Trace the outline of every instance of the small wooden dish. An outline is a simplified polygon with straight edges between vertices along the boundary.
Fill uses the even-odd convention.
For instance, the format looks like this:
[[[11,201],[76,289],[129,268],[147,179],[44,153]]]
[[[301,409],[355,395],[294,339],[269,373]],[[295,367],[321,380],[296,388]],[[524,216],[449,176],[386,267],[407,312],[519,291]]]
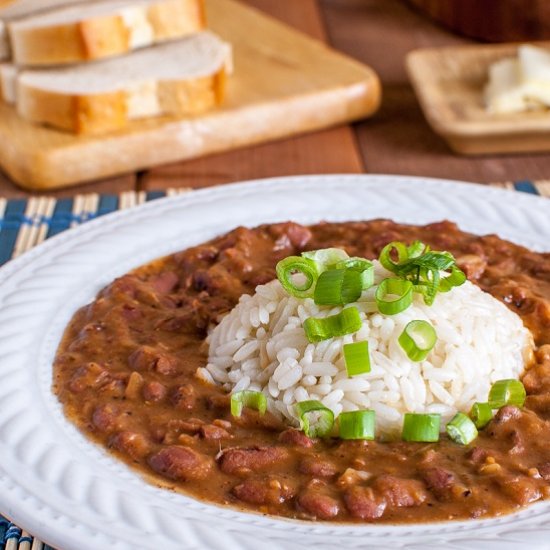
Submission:
[[[406,63],[408,73],[425,116],[433,130],[444,138],[455,152],[467,155],[528,152],[550,152],[550,111],[535,111],[505,115],[491,115],[484,106],[483,90],[488,78],[488,66],[496,60],[516,55],[518,44],[500,44],[451,47],[415,50],[407,56]],[[538,46],[550,48],[550,42],[538,42]]]

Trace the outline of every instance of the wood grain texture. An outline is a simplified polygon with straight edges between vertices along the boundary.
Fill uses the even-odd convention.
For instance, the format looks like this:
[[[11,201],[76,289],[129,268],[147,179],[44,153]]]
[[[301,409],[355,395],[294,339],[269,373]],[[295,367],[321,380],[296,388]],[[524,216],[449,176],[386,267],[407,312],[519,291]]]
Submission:
[[[377,77],[370,69],[326,47],[321,43],[306,36],[233,0],[208,0],[207,5],[210,27],[234,46],[236,73],[228,80],[226,101],[220,109],[193,118],[152,120],[133,123],[129,128],[103,137],[79,137],[24,123],[9,106],[0,105],[0,139],[10,142],[11,146],[0,150],[0,160],[11,177],[26,188],[40,190],[64,186],[182,159],[186,159],[305,132],[368,116],[378,108],[380,91]]]
[[[169,187],[192,187],[197,188],[237,181],[260,178],[299,174],[334,173],[361,173],[364,168],[353,131],[347,125],[251,147],[244,148],[226,153],[154,168],[141,174],[138,188],[147,190],[162,189]],[[314,38],[321,40],[326,40],[326,30],[316,0],[245,0],[245,4],[260,10],[290,25]]]
[[[530,179],[547,179],[550,172],[550,155],[542,154],[491,156],[475,158],[462,157],[453,153],[444,140],[434,133],[426,122],[405,71],[405,56],[415,48],[467,44],[472,42],[447,32],[410,8],[402,0],[320,0],[331,44],[337,48],[370,65],[378,72],[383,84],[383,102],[381,110],[371,119],[355,126],[362,155],[368,172],[403,174],[449,178],[477,182],[488,182]]]

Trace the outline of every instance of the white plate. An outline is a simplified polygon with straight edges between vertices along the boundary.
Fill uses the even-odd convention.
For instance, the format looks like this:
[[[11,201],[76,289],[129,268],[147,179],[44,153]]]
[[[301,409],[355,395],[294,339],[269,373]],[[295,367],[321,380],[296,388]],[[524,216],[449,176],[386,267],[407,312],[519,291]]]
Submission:
[[[209,189],[182,196],[156,201],[131,210],[115,213],[55,237],[0,270],[0,512],[54,546],[67,549],[127,549],[134,548],[204,550],[273,550],[355,548],[490,548],[506,549],[550,547],[550,503],[541,503],[512,516],[491,520],[408,526],[352,526],[282,520],[209,505],[148,485],[135,473],[90,442],[67,422],[51,389],[51,364],[62,332],[74,311],[114,278],[151,259],[200,242],[242,224],[250,225],[291,219],[307,223],[322,220],[346,220],[388,217],[400,222],[423,223],[449,218],[466,230],[481,233],[495,232],[503,237],[539,250],[548,250],[550,239],[550,202],[527,195],[448,181],[382,176],[315,176],[269,180]]]

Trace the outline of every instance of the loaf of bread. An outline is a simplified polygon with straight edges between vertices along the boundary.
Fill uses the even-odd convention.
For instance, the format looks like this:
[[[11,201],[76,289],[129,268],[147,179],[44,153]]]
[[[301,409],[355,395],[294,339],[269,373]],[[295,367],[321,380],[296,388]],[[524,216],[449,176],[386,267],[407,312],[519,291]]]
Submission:
[[[124,54],[138,48],[186,36],[205,29],[205,17],[203,0],[99,0],[83,2],[71,0],[71,5],[66,5],[68,0],[47,0],[48,10],[35,12],[39,4],[34,0],[35,11],[29,13],[27,4],[33,0],[19,0],[11,7],[0,11],[0,17],[6,21],[8,40],[12,61],[18,65],[37,66],[57,65],[97,60]],[[20,15],[13,16],[14,11]],[[2,15],[3,10],[8,16]]]
[[[140,50],[128,55],[98,62],[65,67],[42,69],[20,69],[13,64],[5,63],[0,70],[3,98],[14,103],[20,116],[30,121],[81,134],[99,134],[124,128],[130,120],[167,115],[179,116],[199,114],[220,104],[224,95],[225,79],[232,66],[230,46],[212,33],[205,31],[177,41],[173,41]]]

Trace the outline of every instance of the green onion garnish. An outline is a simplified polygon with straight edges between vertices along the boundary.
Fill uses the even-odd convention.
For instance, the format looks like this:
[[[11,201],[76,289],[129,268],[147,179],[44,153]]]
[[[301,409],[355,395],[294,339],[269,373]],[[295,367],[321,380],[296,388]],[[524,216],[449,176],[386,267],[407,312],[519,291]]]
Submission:
[[[242,413],[243,408],[246,407],[258,410],[261,415],[262,415],[266,412],[267,402],[266,396],[261,392],[248,390],[242,390],[231,395],[231,414],[236,417],[240,417]]]
[[[430,414],[406,413],[404,416],[404,420],[402,434],[402,440],[410,442],[435,442],[439,441],[440,423],[441,418],[439,414]]]
[[[349,307],[344,309],[338,314],[322,318],[316,318],[310,317],[302,324],[309,341],[313,343],[319,342],[330,338],[342,336],[356,332],[361,328],[362,324],[359,312],[356,307]]]
[[[353,376],[367,373],[371,371],[370,359],[368,343],[366,340],[359,342],[344,344],[343,349],[345,363],[348,376]]]
[[[440,279],[439,286],[439,291],[443,292],[447,292],[451,290],[454,286],[461,286],[466,280],[466,276],[464,272],[454,265],[451,270],[451,274],[446,277]]]
[[[474,423],[465,413],[458,412],[446,426],[446,431],[450,439],[457,443],[464,445],[467,445],[477,438],[478,434],[478,431]]]
[[[332,429],[334,422],[334,415],[332,411],[323,405],[320,401],[314,400],[308,400],[296,404],[295,409],[300,421],[300,429],[303,430],[308,437],[322,437],[329,434]]]
[[[374,265],[369,261],[362,258],[354,257],[338,262],[335,267],[337,269],[348,269],[360,272],[361,276],[362,288],[364,291],[374,285]]]
[[[380,282],[375,293],[375,298],[380,312],[386,315],[393,315],[401,312],[405,310],[412,304],[413,294],[413,286],[411,282],[399,279],[386,278]]]
[[[375,436],[375,411],[371,410],[358,410],[360,411],[344,412],[339,415],[339,435],[341,439],[350,440],[373,440]]]
[[[348,255],[343,249],[337,248],[328,248],[326,249],[319,249],[319,250],[303,252],[302,257],[315,264],[318,272],[321,273],[327,269],[332,268],[339,262],[350,257]]]
[[[379,259],[383,267],[405,280],[410,281],[414,286],[414,291],[423,294],[426,305],[432,305],[438,291],[447,292],[453,287],[463,284],[467,278],[457,266],[454,257],[449,252],[439,252],[431,251],[429,247],[416,240],[411,246],[406,246],[400,242],[389,243],[381,252]],[[397,261],[391,257],[395,250]],[[447,273],[447,276],[441,276],[441,272]]]
[[[434,347],[437,340],[437,335],[435,330],[431,324],[423,320],[415,320],[408,323],[398,339],[399,344],[411,361],[418,362],[423,361]]]
[[[487,425],[492,418],[493,414],[491,406],[487,403],[475,402],[470,411],[470,416],[475,425],[479,429],[481,429]]]
[[[514,405],[520,407],[524,405],[526,397],[526,392],[524,386],[519,380],[513,379],[504,379],[494,383],[489,393],[488,401],[492,409],[500,408],[506,405]]]
[[[356,301],[361,296],[362,288],[361,274],[357,271],[345,269],[333,269],[322,272],[317,281],[314,293],[314,300],[317,305],[342,305]]]
[[[404,243],[398,241],[394,241],[386,245],[382,250],[379,257],[380,262],[384,268],[392,272],[396,272],[396,268],[401,264],[406,261],[409,257],[409,253],[407,247]],[[392,259],[391,254],[395,250],[397,254],[397,263]]]
[[[314,288],[318,275],[315,265],[303,258],[295,256],[290,256],[277,263],[276,270],[277,276],[282,286],[290,295],[301,298],[312,297]],[[301,281],[296,279],[304,279]]]

